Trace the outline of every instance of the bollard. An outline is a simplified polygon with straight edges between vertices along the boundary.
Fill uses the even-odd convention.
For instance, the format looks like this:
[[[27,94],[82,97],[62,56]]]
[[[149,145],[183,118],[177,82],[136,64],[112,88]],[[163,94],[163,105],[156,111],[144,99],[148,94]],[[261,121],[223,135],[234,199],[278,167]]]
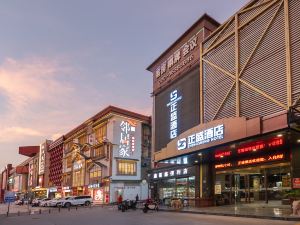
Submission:
[[[49,215],[51,213],[51,209],[49,209],[48,213],[49,211]]]
[[[20,211],[18,211],[17,215],[20,216]]]
[[[41,214],[41,209],[39,209],[39,214]]]
[[[9,216],[9,212],[7,212],[6,214],[7,218]]]
[[[77,204],[76,206],[76,211],[77,209]]]
[[[61,207],[59,205],[58,209],[59,213],[61,211]]]
[[[68,211],[70,211],[70,207],[68,207]]]
[[[28,210],[28,214],[30,215],[31,214],[31,210]]]

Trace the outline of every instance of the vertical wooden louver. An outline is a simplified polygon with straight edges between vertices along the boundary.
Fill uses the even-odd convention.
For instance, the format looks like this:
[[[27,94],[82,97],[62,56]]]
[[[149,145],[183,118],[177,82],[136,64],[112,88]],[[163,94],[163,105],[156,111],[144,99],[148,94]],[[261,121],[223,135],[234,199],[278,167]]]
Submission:
[[[281,111],[286,110],[292,105],[289,96],[292,96],[292,102],[295,102],[300,96],[300,21],[300,0],[289,0],[287,5],[286,0],[254,0],[226,22],[203,43],[202,65],[203,89],[203,114],[204,122],[208,122],[212,120],[237,116],[242,116],[250,118],[269,115]],[[289,55],[289,48],[291,52]],[[289,74],[291,78],[289,81]]]

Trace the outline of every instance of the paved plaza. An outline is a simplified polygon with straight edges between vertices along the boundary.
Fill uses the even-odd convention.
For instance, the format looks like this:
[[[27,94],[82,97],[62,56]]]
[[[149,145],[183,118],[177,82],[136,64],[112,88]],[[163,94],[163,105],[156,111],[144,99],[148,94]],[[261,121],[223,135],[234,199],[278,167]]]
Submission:
[[[3,225],[63,225],[80,225],[84,224],[91,225],[116,225],[120,224],[137,225],[151,225],[155,224],[164,225],[181,225],[185,224],[194,225],[213,225],[211,224],[234,225],[240,224],[247,225],[252,225],[257,223],[267,225],[293,225],[299,222],[289,221],[258,219],[237,217],[221,216],[211,215],[189,214],[166,212],[151,212],[144,214],[141,210],[122,212],[118,211],[116,208],[110,207],[111,208],[94,207],[92,208],[78,208],[78,210],[72,209],[70,211],[66,210],[62,210],[60,213],[56,211],[50,214],[47,211],[40,214],[6,217],[0,217],[0,224]]]

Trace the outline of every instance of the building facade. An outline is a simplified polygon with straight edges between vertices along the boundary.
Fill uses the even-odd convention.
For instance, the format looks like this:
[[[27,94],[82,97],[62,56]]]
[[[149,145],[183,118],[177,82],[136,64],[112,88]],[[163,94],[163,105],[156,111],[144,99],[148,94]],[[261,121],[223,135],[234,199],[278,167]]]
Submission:
[[[150,168],[150,139],[151,135],[150,124],[150,117],[145,116],[112,106],[109,106],[82,124],[65,135],[63,159],[63,185],[62,190],[64,196],[73,195],[82,195],[87,194],[91,195],[96,203],[107,203],[117,201],[117,196],[122,195],[124,199],[134,199],[136,194],[145,199],[148,195],[148,188],[146,168]]]
[[[63,146],[64,136],[62,136],[50,144],[48,151],[49,155],[49,178],[48,182],[49,192],[49,197],[51,198],[55,197],[56,198],[62,197],[62,175],[63,155]]]
[[[5,168],[1,173],[1,183],[0,181],[1,187],[0,198],[0,202],[4,202],[4,197],[5,191],[6,191],[10,190],[8,188],[8,181],[9,175],[13,167],[12,168],[12,164],[7,164],[7,166]]]
[[[300,82],[298,75],[299,64],[298,59],[299,46],[297,41],[300,37],[299,29],[300,23],[298,19],[300,6],[297,0],[266,1],[262,0],[255,0],[250,2],[219,27],[206,14],[147,69],[153,73],[154,80],[153,153],[154,168],[151,173],[153,193],[162,200],[167,201],[173,197],[180,197],[197,206],[230,204],[242,202],[281,200],[286,194],[299,187],[299,154],[297,150],[300,142],[298,112],[298,102],[300,90]],[[194,64],[186,68],[180,60],[174,65],[176,53],[181,60],[192,57],[191,46],[186,40],[198,33],[193,28],[203,24],[207,20],[215,25],[212,33],[204,40],[197,42],[197,49],[199,56]],[[166,80],[170,80],[164,88],[157,89],[157,84],[164,84]],[[165,71],[164,63],[165,59],[169,69]],[[185,48],[189,48],[190,52],[185,54]],[[183,47],[178,50],[177,44]]]

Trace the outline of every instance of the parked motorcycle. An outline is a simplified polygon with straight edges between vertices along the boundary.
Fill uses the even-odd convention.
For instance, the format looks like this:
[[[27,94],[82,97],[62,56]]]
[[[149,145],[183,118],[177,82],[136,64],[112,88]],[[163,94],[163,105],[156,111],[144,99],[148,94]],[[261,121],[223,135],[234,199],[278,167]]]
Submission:
[[[144,205],[143,212],[146,213],[150,210],[154,211],[158,211],[159,210],[158,205],[158,203],[156,202],[146,202]]]
[[[137,206],[137,201],[132,201],[132,200],[130,201],[126,200],[122,202],[123,203],[118,205],[118,210],[121,210],[123,212],[128,211],[126,210],[131,209],[136,210]]]

